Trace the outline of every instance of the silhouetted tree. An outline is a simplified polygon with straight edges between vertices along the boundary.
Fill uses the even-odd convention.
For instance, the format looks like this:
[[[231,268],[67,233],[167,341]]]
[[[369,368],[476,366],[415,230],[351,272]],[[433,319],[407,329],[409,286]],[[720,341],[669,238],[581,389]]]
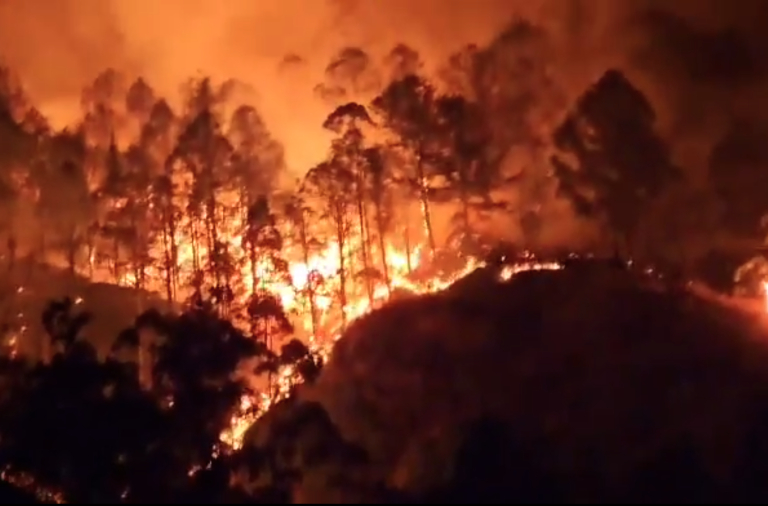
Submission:
[[[241,191],[245,193],[241,198],[246,209],[258,196],[271,194],[274,190],[281,172],[285,169],[285,160],[283,147],[270,133],[263,120],[254,107],[250,106],[241,106],[233,114],[229,124],[228,137],[234,151],[234,173],[241,182]]]
[[[49,156],[46,171],[40,174],[40,182],[39,211],[47,228],[53,228],[55,241],[53,245],[56,250],[63,252],[70,272],[74,274],[78,264],[78,255],[94,219],[94,208],[85,173],[85,157],[86,149],[82,130],[58,132],[49,142]],[[44,256],[49,251],[46,231],[42,230],[40,250]]]
[[[436,112],[439,128],[443,137],[440,155],[437,163],[438,169],[448,179],[451,201],[457,196],[460,205],[458,213],[453,217],[454,229],[450,242],[463,251],[473,252],[479,240],[471,218],[474,213],[498,207],[503,208],[503,204],[494,202],[491,196],[492,189],[501,189],[501,176],[497,171],[499,166],[485,164],[484,153],[491,139],[490,131],[482,111],[477,105],[458,95],[440,97],[436,104]]]
[[[317,337],[319,330],[319,318],[316,298],[319,290],[324,281],[322,275],[310,265],[310,256],[314,251],[318,250],[321,245],[317,239],[310,231],[309,221],[316,213],[312,206],[307,203],[306,190],[299,182],[299,187],[295,193],[290,196],[284,210],[284,215],[291,225],[291,230],[301,249],[302,260],[307,267],[305,287],[296,287],[306,299],[310,318],[312,335]]]
[[[170,454],[176,463],[173,467],[178,474],[170,480],[182,485],[189,470],[204,468],[211,460],[219,444],[219,435],[230,421],[248,387],[235,374],[242,363],[259,355],[262,351],[255,341],[238,330],[229,322],[220,318],[208,307],[198,307],[176,316],[163,316],[155,312],[148,312],[136,321],[137,329],[147,328],[157,335],[158,343],[154,368],[154,389],[167,407],[174,436],[166,442]]]
[[[348,283],[349,269],[348,260],[349,236],[351,228],[349,213],[355,202],[355,177],[348,167],[339,163],[323,162],[310,170],[305,177],[303,187],[307,195],[320,201],[323,209],[323,217],[329,221],[332,226],[334,240],[337,246],[339,266],[339,280],[338,297],[342,327],[347,323]]]
[[[222,192],[226,187],[230,171],[233,151],[228,139],[224,136],[215,110],[219,94],[224,92],[215,88],[208,79],[202,79],[189,99],[189,108],[196,113],[191,116],[186,127],[180,134],[171,157],[172,161],[180,163],[191,180],[187,195],[187,212],[195,218],[189,224],[193,253],[193,288],[198,296],[202,295],[204,275],[208,274],[219,305],[223,309],[228,309],[232,301],[232,276],[235,269],[234,260],[220,229],[228,216],[237,216],[240,204],[222,201]]]
[[[146,162],[152,165],[152,180],[150,184],[150,204],[153,218],[160,223],[158,234],[161,238],[162,256],[162,268],[164,273],[165,295],[170,302],[176,301],[179,285],[179,252],[178,252],[181,216],[183,211],[178,202],[179,190],[177,183],[178,168],[172,155],[175,144],[177,125],[177,119],[173,112],[165,101],[160,100],[153,106],[150,115],[141,132],[140,145],[146,154]]]
[[[283,241],[282,236],[276,225],[276,218],[271,212],[266,198],[261,197],[248,210],[247,230],[244,236],[249,255],[252,283],[247,308],[247,312],[252,334],[264,344],[269,353],[273,353],[275,342],[292,332],[293,327],[284,311],[280,300],[269,291],[270,283],[276,282],[290,284],[291,280],[288,263],[282,257]],[[268,381],[271,389],[273,384],[271,374],[278,372],[270,370]]]
[[[600,219],[621,246],[631,251],[634,238],[642,214],[650,203],[672,181],[679,176],[679,171],[671,162],[669,150],[653,129],[654,112],[647,100],[619,71],[609,71],[581,97],[564,123],[554,133],[554,143],[567,158],[555,156],[552,161],[562,194],[569,199],[579,214]]]
[[[367,206],[369,199],[369,173],[367,165],[368,159],[365,153],[365,139],[363,128],[372,122],[365,108],[358,103],[348,103],[337,108],[328,116],[323,126],[337,135],[336,139],[332,142],[330,163],[343,167],[339,172],[346,170],[353,179],[353,187],[359,236],[359,246],[362,268],[359,272],[355,269],[354,274],[356,278],[362,278],[370,303],[373,304],[373,282],[377,276],[372,266],[371,259],[371,247]]]
[[[149,120],[153,108],[157,102],[157,98],[153,89],[143,78],[137,78],[126,91],[125,100],[125,109],[131,123],[131,132],[133,141],[138,141],[143,127]]]
[[[394,216],[393,201],[393,192],[390,187],[393,183],[391,170],[386,163],[381,147],[369,147],[365,151],[367,173],[366,177],[369,189],[370,199],[374,208],[374,217],[379,250],[381,271],[387,290],[391,292],[391,281],[389,271],[387,248],[387,237],[390,231]],[[406,251],[407,258],[410,267],[410,251]],[[408,243],[405,248],[410,249]]]
[[[96,149],[98,155],[103,155],[107,150],[112,138],[125,120],[124,111],[127,88],[126,78],[120,72],[110,68],[97,75],[93,82],[84,88],[81,95],[81,106],[84,116],[84,131],[87,137],[88,144]]]
[[[162,415],[153,399],[140,390],[135,373],[111,361],[100,363],[93,348],[82,337],[81,333],[88,320],[88,314],[77,313],[70,299],[50,303],[43,316],[43,325],[52,340],[59,345],[59,351],[49,365],[40,364],[31,369],[20,370],[24,377],[6,403],[1,428],[3,438],[0,448],[0,460],[3,465],[32,476],[36,491],[52,488],[62,491],[65,499],[78,502],[117,501],[124,499],[131,487],[139,487],[151,446],[158,441],[162,433]]]
[[[23,167],[34,160],[36,139],[34,133],[26,131],[22,122],[16,119],[26,106],[23,92],[15,82],[7,69],[0,67],[0,154],[0,214],[0,232],[7,237],[7,258],[9,270],[13,270],[16,258],[16,236],[14,216],[18,214],[20,204],[29,193],[28,182],[30,178],[24,175]]]
[[[400,146],[404,151],[410,166],[402,181],[414,189],[420,203],[423,222],[426,232],[430,252],[434,254],[436,247],[432,221],[430,202],[431,192],[431,176],[435,173],[434,160],[437,137],[435,114],[436,91],[426,80],[410,74],[401,80],[393,82],[373,101],[373,108],[384,117],[384,125],[398,137]]]

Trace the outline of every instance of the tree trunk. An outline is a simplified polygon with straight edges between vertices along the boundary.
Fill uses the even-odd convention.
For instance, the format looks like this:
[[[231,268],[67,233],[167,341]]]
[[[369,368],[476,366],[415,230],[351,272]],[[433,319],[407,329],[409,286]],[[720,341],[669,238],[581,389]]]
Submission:
[[[346,235],[344,228],[344,221],[346,217],[343,210],[335,203],[336,236],[339,258],[339,300],[341,307],[341,321],[342,329],[346,328],[347,320],[346,310],[347,308],[346,281],[345,249]]]
[[[428,194],[427,182],[426,179],[423,164],[423,154],[420,147],[417,157],[417,161],[416,165],[422,216],[423,223],[427,237],[431,255],[434,255],[436,249],[436,245],[431,220],[431,212]]]
[[[132,231],[136,234],[132,237],[131,246],[131,252],[134,275],[134,282],[136,290],[142,290],[144,287],[144,280],[145,264],[143,252],[143,248],[140,245],[141,242],[139,236],[141,235],[136,217],[132,215],[131,218],[131,225]]]
[[[381,202],[377,200],[375,208],[377,231],[380,253],[380,258],[382,267],[382,271],[387,289],[388,296],[391,296],[391,282],[389,276],[389,272],[387,256],[385,235],[386,233],[385,229]]]
[[[263,331],[262,333],[267,350],[271,352],[273,351],[273,346],[272,339],[269,327],[269,318],[265,316],[263,323]],[[274,386],[272,369],[268,370],[267,379],[268,384],[267,385],[268,392],[267,393],[269,399],[273,399],[274,394],[273,392]]]
[[[218,245],[218,238],[216,218],[216,204],[212,195],[206,201],[206,217],[205,222],[207,246],[207,251],[208,255],[206,268],[213,284],[217,289],[223,286],[222,272],[218,263],[219,258]]]
[[[307,268],[307,293],[309,305],[312,331],[313,338],[317,336],[318,328],[316,303],[315,298],[315,289],[313,277],[313,272],[309,270],[309,244],[306,223],[304,217],[304,213],[303,209],[299,209],[299,230],[304,264]]]
[[[471,239],[474,243],[474,233],[471,227],[470,221],[469,202],[469,196],[467,190],[467,185],[466,178],[462,175],[459,181],[459,193],[461,205],[461,216],[463,229],[462,233],[464,237],[463,246],[466,244],[466,240]]]
[[[171,253],[171,247],[168,230],[166,226],[164,226],[162,235],[165,271],[165,281],[166,295],[168,300],[171,305],[174,301],[173,278],[173,270],[174,268]]]
[[[411,256],[412,245],[411,244],[411,237],[410,214],[410,207],[406,202],[405,206],[404,227],[404,244],[406,257],[407,271],[409,275],[413,272]]]
[[[200,276],[202,272],[199,238],[197,226],[194,222],[191,226],[191,243],[192,255],[193,287],[196,296],[202,295],[202,280]]]
[[[256,249],[255,241],[253,237],[248,237],[248,252],[251,274],[251,281],[252,285],[251,290],[251,297],[255,296],[257,292],[258,275],[258,271],[257,267],[258,257]],[[254,336],[258,334],[258,322],[256,319],[252,319],[251,327],[251,331]]]
[[[369,300],[369,304],[373,305],[374,301],[374,296],[370,278],[370,271],[371,269],[369,257],[369,240],[367,230],[367,221],[363,197],[358,191],[357,205],[360,235],[361,251],[364,273],[364,283]]]

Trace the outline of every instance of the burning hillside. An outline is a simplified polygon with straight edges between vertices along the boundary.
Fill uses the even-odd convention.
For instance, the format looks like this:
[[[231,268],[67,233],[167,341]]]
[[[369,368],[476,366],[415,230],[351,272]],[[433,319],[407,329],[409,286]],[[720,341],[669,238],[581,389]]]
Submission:
[[[186,502],[191,497],[221,498],[240,459],[254,457],[241,447],[248,427],[261,428],[305,399],[317,400],[299,418],[320,418],[322,433],[345,447],[334,456],[356,462],[358,485],[413,496],[446,483],[429,473],[449,470],[408,460],[452,462],[442,439],[487,416],[509,424],[521,455],[545,456],[532,479],[564,479],[567,495],[594,499],[605,482],[622,490],[633,487],[636,467],[646,463],[657,472],[664,454],[702,449],[697,470],[733,481],[739,459],[710,443],[725,433],[724,447],[742,447],[747,435],[723,429],[726,413],[749,418],[749,407],[764,400],[758,386],[743,387],[747,400],[732,397],[744,384],[764,385],[763,368],[737,361],[745,343],[725,335],[763,334],[765,312],[736,314],[699,287],[634,272],[618,258],[662,268],[678,280],[699,278],[701,260],[724,244],[749,245],[727,259],[738,265],[754,254],[766,211],[762,178],[748,172],[760,157],[758,128],[744,140],[730,131],[712,151],[706,186],[679,166],[657,124],[653,103],[622,71],[608,67],[571,103],[552,69],[547,29],[518,18],[486,46],[464,46],[430,73],[415,49],[399,43],[383,56],[355,47],[339,48],[312,92],[328,111],[321,125],[328,145],[323,159],[311,167],[288,167],[285,149],[256,106],[243,102],[242,83],[199,76],[183,83],[181,97],[163,97],[145,78],[106,68],[82,89],[79,120],[58,130],[41,113],[11,70],[0,68],[0,276],[3,353],[0,362],[0,469],[19,471],[24,483],[49,484],[77,502]],[[258,454],[270,462],[268,490],[284,501],[306,485],[303,475],[277,467],[304,453],[269,454],[293,435]],[[739,287],[762,297],[768,262],[750,261],[736,273]],[[539,262],[552,247],[617,261]],[[716,392],[730,397],[709,417],[706,399]],[[304,498],[321,497],[333,483],[322,478]],[[300,67],[301,58],[293,54],[282,63]],[[609,449],[628,444],[626,455],[616,456]],[[248,500],[272,496],[252,489]]]
[[[302,393],[302,402],[279,405],[246,435],[246,448],[301,457],[283,462],[281,471],[299,476],[289,494],[298,502],[383,501],[376,483],[383,483],[409,500],[519,500],[564,502],[690,500],[694,498],[734,501],[765,497],[764,473],[768,324],[766,315],[748,315],[675,287],[667,289],[656,280],[603,261],[574,261],[563,270],[521,273],[507,281],[490,280],[456,287],[440,293],[393,303],[355,322],[337,343],[318,381]],[[252,461],[248,488],[266,485],[257,460]],[[340,456],[351,443],[369,455],[367,463]],[[324,428],[324,415],[313,412],[312,402],[321,403],[340,433]],[[460,450],[473,437],[467,427],[481,419],[485,421],[474,447]]]
[[[232,448],[240,448],[245,431],[274,403],[288,396],[296,381],[295,371],[290,366],[279,371],[277,390],[271,395],[264,395],[260,402],[249,394],[243,397],[239,411],[233,418],[231,427],[222,434],[222,441]],[[470,258],[463,268],[449,275],[437,276],[419,283],[409,282],[405,278],[396,282],[395,287],[406,288],[414,295],[425,295],[440,292],[450,288],[455,283],[461,283],[465,277],[478,270],[486,268],[483,262]],[[555,270],[563,267],[560,263],[552,261],[539,261],[529,256],[524,255],[517,262],[488,269],[491,276],[501,281],[507,281],[521,272],[544,270]],[[329,359],[335,343],[342,334],[335,334],[332,339],[320,344],[314,342],[312,351],[318,354],[324,363]],[[355,315],[355,319],[366,315],[376,307],[363,301],[359,306],[364,310]],[[381,296],[373,301],[379,304],[387,300]]]

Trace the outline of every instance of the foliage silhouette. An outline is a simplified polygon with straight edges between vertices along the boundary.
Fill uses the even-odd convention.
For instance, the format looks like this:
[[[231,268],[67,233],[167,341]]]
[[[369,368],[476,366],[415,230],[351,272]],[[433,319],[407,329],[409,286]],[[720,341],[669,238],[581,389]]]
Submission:
[[[554,133],[555,146],[572,158],[572,162],[556,156],[552,160],[561,193],[570,200],[578,213],[601,218],[623,249],[631,251],[638,224],[649,203],[680,175],[679,169],[672,164],[668,148],[654,130],[654,111],[644,95],[638,90],[618,71],[610,70],[579,99],[574,111]]]

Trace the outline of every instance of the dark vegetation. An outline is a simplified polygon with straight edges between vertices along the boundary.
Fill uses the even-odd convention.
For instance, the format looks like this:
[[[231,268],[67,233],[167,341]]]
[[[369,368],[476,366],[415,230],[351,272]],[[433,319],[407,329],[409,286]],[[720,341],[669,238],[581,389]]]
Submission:
[[[332,111],[322,125],[334,135],[326,158],[289,186],[282,148],[254,107],[236,104],[238,83],[192,80],[177,111],[145,81],[109,68],[82,91],[82,121],[65,131],[51,128],[8,68],[0,72],[0,227],[5,243],[0,289],[4,345],[0,371],[0,466],[5,470],[0,499],[20,488],[44,500],[92,503],[203,502],[685,502],[766,501],[768,381],[763,345],[767,323],[687,292],[682,281],[694,276],[723,279],[715,267],[745,261],[759,244],[765,206],[760,183],[760,132],[730,133],[713,149],[707,186],[692,183],[656,130],[653,105],[621,72],[609,69],[570,105],[548,70],[546,31],[519,20],[486,47],[467,47],[446,61],[437,76],[426,76],[417,52],[399,44],[380,62],[356,47],[339,51],[316,90]],[[506,283],[496,282],[497,268],[512,261],[512,249],[542,252],[554,246],[545,233],[557,201],[564,201],[595,233],[580,248],[615,261],[572,261],[563,271],[522,273]],[[408,278],[415,280],[482,254],[494,261],[440,294],[396,300],[355,322],[343,310],[360,297],[373,303],[376,287],[395,293],[389,245],[405,252]],[[275,402],[248,430],[241,450],[219,440],[247,396],[263,395]],[[344,332],[327,363],[300,341],[292,322],[305,315],[311,334],[328,333],[326,311],[334,314]],[[340,258],[333,274],[311,271],[303,285],[294,287],[289,266],[330,247]],[[768,269],[759,257],[740,271],[743,288],[755,291]],[[279,398],[275,377],[287,365],[297,370],[289,396]],[[665,283],[625,267],[622,257],[666,273]],[[296,307],[285,307],[272,289],[278,282],[294,291]],[[514,149],[528,151],[530,163],[514,168],[509,159]],[[411,252],[422,245],[427,260],[418,266]],[[331,299],[331,309],[320,308],[320,297]]]
[[[191,311],[178,317],[143,316],[136,324],[168,333],[170,345],[160,347],[154,373],[164,388],[140,389],[135,367],[113,360],[97,361],[88,344],[70,339],[80,320],[60,303],[60,330],[51,337],[62,347],[50,364],[33,366],[10,360],[4,364],[1,458],[5,464],[34,474],[37,484],[57,485],[69,500],[145,502],[455,502],[764,501],[768,494],[765,482],[767,386],[765,318],[736,311],[606,261],[574,261],[562,271],[524,272],[502,284],[480,274],[439,294],[395,302],[352,324],[318,378],[277,404],[249,429],[242,450],[229,452],[217,443],[238,387],[220,375],[237,347],[252,344],[213,315]],[[209,351],[203,363],[186,354],[201,346]],[[173,405],[161,402],[172,391]]]
[[[418,301],[393,304],[358,323],[341,340],[317,383],[306,390],[305,399],[322,403],[345,436],[368,449],[372,469],[421,500],[447,501],[592,502],[733,501],[762,500],[766,493],[760,454],[763,450],[766,383],[765,317],[751,318],[692,295],[668,289],[657,282],[605,262],[577,262],[562,271],[524,272],[505,284],[465,285]]]

